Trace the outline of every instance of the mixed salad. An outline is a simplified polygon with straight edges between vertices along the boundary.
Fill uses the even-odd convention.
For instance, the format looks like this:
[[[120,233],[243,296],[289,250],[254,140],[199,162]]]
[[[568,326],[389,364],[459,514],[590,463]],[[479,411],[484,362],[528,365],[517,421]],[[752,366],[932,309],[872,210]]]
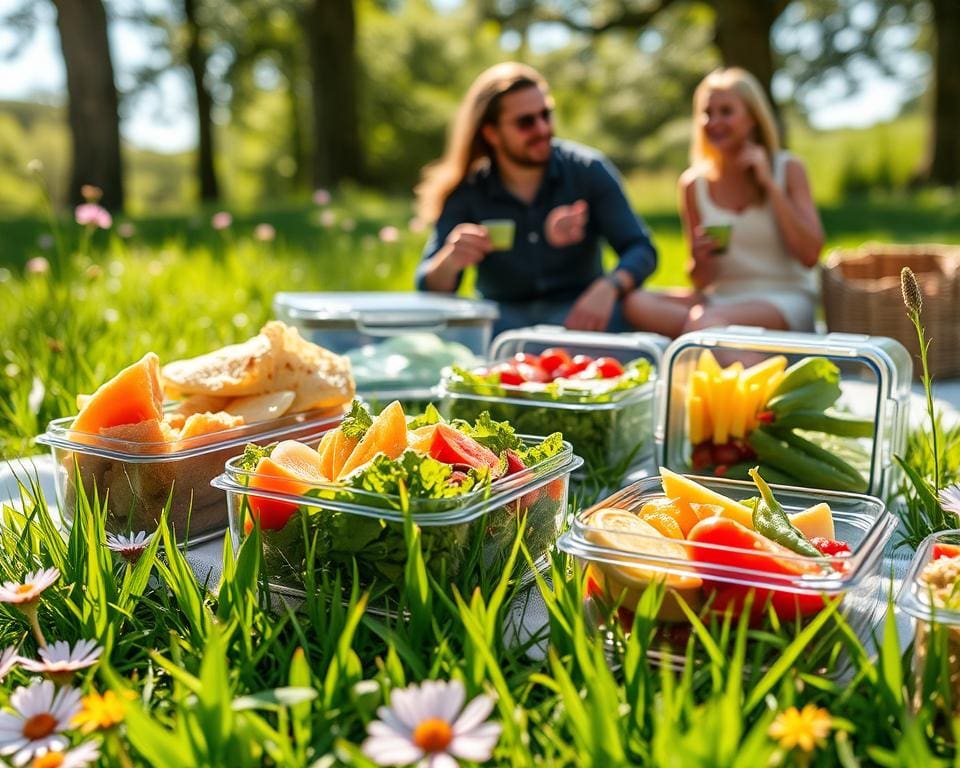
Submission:
[[[567,479],[575,458],[559,432],[537,440],[522,440],[510,425],[481,414],[475,421],[445,420],[431,404],[421,416],[407,417],[398,401],[391,403],[375,418],[357,401],[339,427],[325,433],[317,446],[289,440],[266,448],[249,445],[244,455],[228,465],[228,472],[246,492],[230,494],[233,520],[242,538],[259,525],[264,543],[265,567],[271,582],[294,588],[303,588],[310,548],[315,567],[351,576],[354,562],[364,585],[378,582],[395,583],[403,573],[408,547],[403,521],[410,518],[420,526],[426,566],[437,576],[455,577],[466,565],[492,561],[512,542],[522,517],[526,514],[525,542],[532,553],[542,554],[553,540],[566,501]]]
[[[613,357],[572,354],[564,348],[550,347],[539,354],[517,353],[510,359],[471,369],[455,366],[445,371],[442,383],[444,412],[448,417],[470,419],[487,410],[493,418],[509,421],[519,433],[544,434],[555,429],[560,430],[585,462],[587,470],[612,472],[620,475],[648,454],[652,447],[653,412],[652,365],[646,358],[623,363]]]

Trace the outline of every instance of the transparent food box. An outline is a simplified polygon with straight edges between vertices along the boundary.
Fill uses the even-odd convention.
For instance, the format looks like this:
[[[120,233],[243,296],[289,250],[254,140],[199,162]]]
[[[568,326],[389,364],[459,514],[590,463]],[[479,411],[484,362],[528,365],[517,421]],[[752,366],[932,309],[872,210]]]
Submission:
[[[258,473],[241,468],[241,456],[228,461],[224,472],[213,484],[226,492],[233,541],[237,549],[253,528],[251,505],[271,504],[289,516],[278,530],[261,530],[263,545],[263,574],[274,590],[300,597],[305,594],[308,567],[318,582],[322,573],[340,577],[348,589],[354,582],[354,565],[361,588],[370,589],[377,602],[394,602],[402,586],[408,550],[404,524],[406,518],[419,526],[426,570],[437,579],[455,581],[466,588],[479,584],[480,571],[499,568],[512,547],[519,524],[525,513],[524,543],[535,562],[553,546],[566,509],[570,474],[582,464],[566,441],[558,454],[473,492],[446,499],[406,499],[406,504],[397,496],[375,493],[335,483],[301,483],[307,489],[296,496],[257,488]],[[524,435],[525,445],[537,444],[543,439]],[[309,546],[316,546],[310,565]],[[313,447],[320,440],[308,440]]]
[[[376,410],[397,398],[409,412],[421,412],[428,402],[436,401],[436,390],[442,369],[451,364],[472,365],[483,355],[490,342],[493,324],[500,312],[493,302],[420,292],[282,292],[274,295],[273,308],[276,317],[296,327],[305,339],[350,358],[358,394]]]
[[[652,457],[653,452],[654,404],[655,383],[664,350],[670,340],[656,334],[642,333],[615,334],[598,332],[570,331],[558,326],[535,326],[506,332],[497,336],[489,351],[487,365],[490,369],[517,356],[537,356],[551,348],[562,348],[572,358],[582,354],[592,359],[613,358],[623,364],[639,360],[649,363],[644,376],[636,377],[628,388],[619,388],[616,378],[580,382],[572,380],[567,384],[550,383],[491,384],[465,378],[453,369],[445,369],[441,383],[441,410],[447,418],[475,419],[482,411],[488,411],[493,419],[509,421],[520,433],[545,434],[559,430],[584,460],[583,473],[615,480]]]
[[[108,496],[107,532],[125,534],[155,528],[166,503],[171,500],[170,522],[179,541],[201,541],[222,533],[228,526],[226,502],[222,493],[211,487],[211,481],[222,472],[225,462],[251,441],[267,443],[317,434],[338,426],[342,419],[342,407],[333,413],[329,410],[300,412],[172,442],[141,442],[76,432],[70,429],[75,417],[67,417],[51,421],[45,433],[37,437],[37,442],[50,446],[55,464],[57,499],[64,520],[70,524],[78,497],[76,484],[78,477],[88,498],[92,499],[95,490],[101,500]]]
[[[950,720],[960,716],[960,530],[949,530],[930,535],[918,547],[897,598],[897,607],[914,620],[915,631],[913,657],[914,694],[913,707],[918,710],[925,704],[932,704],[940,721],[936,724],[937,730],[951,740],[955,738],[950,729]]]
[[[733,326],[684,334],[667,348],[659,384],[656,440],[659,464],[675,471],[746,480],[746,469],[758,463],[769,482],[870,494],[886,498],[895,487],[899,471],[894,456],[905,454],[912,369],[910,354],[898,341],[889,338],[835,333],[825,335],[772,331],[757,328]]]
[[[659,476],[638,481],[575,516],[572,525],[558,540],[558,549],[575,557],[586,574],[585,612],[598,628],[609,630],[614,621],[629,632],[637,602],[650,583],[663,584],[664,598],[653,624],[655,635],[649,646],[651,660],[682,668],[693,628],[678,598],[708,626],[722,623],[726,610],[735,618],[750,605],[752,628],[769,628],[772,612],[777,615],[777,634],[796,632],[832,602],[840,601],[837,612],[857,635],[865,638],[883,610],[884,580],[880,567],[885,546],[898,522],[879,499],[864,495],[771,486],[777,500],[789,515],[824,502],[830,506],[836,540],[846,542],[852,552],[845,556],[804,557],[775,555],[776,567],[770,569],[770,555],[751,548],[726,546],[701,540],[672,540],[617,530],[614,545],[593,524],[597,511],[613,508],[637,515],[648,503],[665,499]],[[842,631],[829,621],[804,655],[813,663],[822,659],[824,673],[841,674],[833,648]],[[688,477],[710,490],[737,502],[757,496],[757,487],[749,482],[700,477]]]

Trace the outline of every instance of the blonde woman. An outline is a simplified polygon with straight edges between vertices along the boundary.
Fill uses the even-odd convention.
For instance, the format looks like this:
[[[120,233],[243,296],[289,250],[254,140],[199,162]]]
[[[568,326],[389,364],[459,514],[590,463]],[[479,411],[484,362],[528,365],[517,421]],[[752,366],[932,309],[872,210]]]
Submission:
[[[691,254],[689,270],[694,289],[665,292],[634,291],[624,301],[624,315],[633,327],[674,337],[690,330],[728,324],[761,326],[774,329],[813,330],[817,296],[814,269],[823,245],[824,235],[802,162],[782,149],[770,106],[757,80],[741,68],[729,68],[712,71],[695,90],[691,165],[679,179],[680,214]]]
[[[476,79],[459,108],[442,159],[426,168],[417,192],[419,216],[436,224],[416,274],[418,289],[442,292],[456,292],[466,267],[477,266],[477,290],[500,305],[500,317],[494,331],[546,322],[583,330],[625,329],[619,310],[620,298],[639,285],[656,269],[656,253],[644,226],[631,209],[614,168],[599,151],[553,138],[553,103],[543,77],[529,66],[511,62],[489,68]],[[604,275],[601,262],[601,237],[607,240],[620,257],[616,270]]]

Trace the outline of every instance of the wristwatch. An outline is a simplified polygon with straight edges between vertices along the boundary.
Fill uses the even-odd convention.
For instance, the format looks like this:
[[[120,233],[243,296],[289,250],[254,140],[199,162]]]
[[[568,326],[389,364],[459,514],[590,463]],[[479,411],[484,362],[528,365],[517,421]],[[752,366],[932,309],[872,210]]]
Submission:
[[[622,298],[628,291],[627,287],[624,284],[617,276],[615,272],[602,274],[602,279],[614,286],[617,292],[617,297]]]

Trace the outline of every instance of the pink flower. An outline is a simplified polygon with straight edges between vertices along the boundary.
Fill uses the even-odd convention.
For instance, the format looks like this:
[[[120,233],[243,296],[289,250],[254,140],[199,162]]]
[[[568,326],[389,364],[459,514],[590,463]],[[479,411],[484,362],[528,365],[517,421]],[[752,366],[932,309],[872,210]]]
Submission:
[[[112,225],[112,217],[108,211],[102,207],[94,203],[85,203],[76,207],[75,212],[75,219],[77,224],[91,228],[109,229]]]
[[[276,231],[274,227],[267,223],[261,223],[256,226],[253,234],[255,239],[264,242],[270,242],[274,240],[276,236]]]
[[[387,243],[394,243],[398,241],[399,237],[399,231],[397,227],[393,226],[385,226],[379,230],[379,237],[382,242]]]
[[[413,233],[419,233],[423,232],[426,228],[426,223],[423,219],[416,217],[411,218],[408,224],[409,231]]]
[[[312,198],[315,205],[322,207],[328,205],[331,201],[332,198],[330,192],[325,189],[321,188],[314,191],[313,198]]]
[[[128,239],[132,237],[136,234],[136,228],[134,224],[130,222],[123,222],[117,226],[117,232],[121,238]]]
[[[49,273],[50,269],[50,263],[45,257],[41,256],[30,258],[26,263],[25,270],[28,275],[41,275]]]
[[[320,219],[320,224],[323,226],[328,228],[333,226],[336,222],[336,213],[332,210],[326,210],[322,212]]]
[[[213,229],[220,231],[227,229],[232,225],[233,221],[232,215],[228,212],[224,211],[220,211],[213,215],[211,222]]]

